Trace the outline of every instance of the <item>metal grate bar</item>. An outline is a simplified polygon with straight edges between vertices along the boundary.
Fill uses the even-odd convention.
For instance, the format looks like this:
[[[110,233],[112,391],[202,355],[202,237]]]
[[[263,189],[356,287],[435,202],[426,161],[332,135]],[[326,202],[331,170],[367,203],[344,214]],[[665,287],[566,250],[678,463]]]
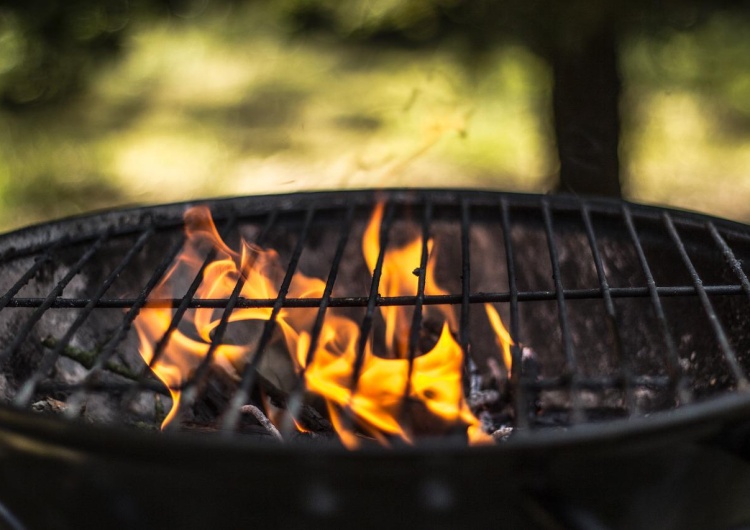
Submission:
[[[416,356],[422,323],[423,315],[423,303],[425,295],[425,291],[426,273],[429,253],[428,244],[430,228],[432,217],[432,203],[428,198],[425,202],[422,223],[422,240],[416,297],[410,331],[408,346],[408,363],[407,381],[404,389],[402,409],[403,414],[407,409],[407,405],[411,391],[411,382],[413,371],[413,364]]]
[[[373,322],[375,308],[380,297],[379,292],[379,286],[382,273],[383,265],[388,243],[388,236],[395,212],[395,206],[390,201],[387,205],[380,228],[379,237],[379,252],[375,268],[373,272],[370,290],[367,303],[365,316],[360,327],[360,336],[357,348],[357,353],[352,371],[352,395],[356,392],[360,374],[364,361],[366,344],[369,338]],[[413,297],[410,297],[413,303]]]
[[[610,287],[609,292],[612,299],[631,298],[646,298],[652,295],[649,287]],[[469,304],[510,302],[513,296],[511,292],[470,293]],[[547,301],[555,301],[558,295],[556,291],[540,290],[536,291],[516,291],[516,297],[518,302]],[[656,293],[661,297],[676,297],[697,296],[696,287],[691,286],[669,286],[655,287]],[[566,300],[602,299],[601,287],[589,289],[566,289],[562,294]],[[107,309],[127,309],[137,303],[137,298],[103,299],[94,301],[94,308]],[[367,307],[370,297],[331,297],[329,306],[340,308]],[[464,298],[460,293],[449,295],[425,295],[423,305],[460,305]],[[741,295],[746,294],[742,285],[704,285],[704,290],[711,295]],[[390,297],[378,296],[375,306],[409,306],[415,303],[415,296],[398,296]],[[86,307],[93,300],[89,299],[56,298],[50,307],[57,309],[73,309]],[[321,298],[310,298],[286,298],[283,305],[288,308],[319,308]],[[201,299],[193,298],[187,308],[226,308],[227,299]],[[33,308],[41,306],[46,299],[40,298],[13,298],[8,302],[7,307],[18,308]],[[276,299],[246,299],[242,298],[237,301],[236,308],[252,308],[273,307]],[[149,300],[149,306],[159,308],[178,308],[182,302],[182,298],[154,298]]]
[[[149,369],[153,368],[162,356],[167,345],[172,335],[178,328],[196,292],[202,283],[205,270],[208,265],[214,261],[217,253],[216,249],[212,248],[204,260],[186,292],[183,296],[176,310],[173,314],[169,325],[167,329],[155,346],[153,354],[148,366],[144,366],[139,377],[145,376]],[[221,238],[225,238],[236,223],[236,219],[231,217],[219,233]]]
[[[651,289],[647,287],[610,287],[609,291],[611,299],[638,298],[646,298],[651,296]],[[469,304],[510,302],[513,297],[511,292],[470,293]],[[661,298],[697,296],[697,289],[692,286],[669,286],[655,287],[656,292]],[[558,295],[556,291],[538,290],[540,291],[516,291],[517,302],[555,301]],[[568,289],[563,291],[563,297],[567,300],[581,300],[602,299],[601,287],[586,289]],[[138,302],[138,298],[102,299],[93,301],[95,309],[128,309]],[[343,308],[366,307],[370,297],[331,297],[329,307]],[[460,293],[449,295],[425,295],[423,305],[460,305],[464,298]],[[703,285],[706,293],[712,295],[741,295],[746,294],[742,285]],[[72,309],[83,308],[92,303],[92,299],[55,298],[50,307],[56,309]],[[398,296],[390,297],[378,296],[375,306],[412,306],[415,302],[415,296]],[[321,298],[310,298],[286,298],[283,307],[290,308],[319,308]],[[193,298],[187,308],[226,308],[227,299],[203,299]],[[273,307],[275,299],[251,299],[239,298],[236,308],[254,308]],[[41,306],[45,300],[41,298],[17,298],[9,300],[8,307],[19,308],[35,308]],[[182,298],[154,298],[149,300],[149,306],[157,308],[178,308],[182,302]]]
[[[344,222],[342,226],[334,256],[322,297],[320,303],[318,313],[311,332],[311,336],[310,345],[306,357],[306,366],[309,366],[314,360],[315,353],[322,329],[326,312],[330,303],[332,292],[349,237],[354,214],[354,208],[352,204],[347,210]]]
[[[462,261],[461,270],[461,300],[459,341],[463,352],[464,360],[464,384],[466,393],[470,395],[479,390],[479,370],[470,355],[470,332],[469,328],[470,308],[470,241],[471,215],[469,202],[467,198],[463,198],[461,202],[461,257]]]
[[[33,264],[22,276],[8,291],[0,300],[0,311],[7,306],[13,307],[12,302],[13,298],[30,280],[46,264],[50,262],[52,258],[52,253],[63,243],[61,242],[51,247],[41,256],[35,260]],[[44,302],[44,298],[34,298],[37,304],[29,307],[40,307]]]
[[[664,212],[662,217],[670,236],[675,244],[696,288],[701,303],[708,317],[709,322],[719,342],[720,347],[726,361],[730,368],[739,388],[744,389],[748,389],[748,381],[738,360],[735,350],[731,345],[725,331],[713,306],[707,294],[703,288],[703,283],[688,254],[683,241],[677,231],[669,213]]]
[[[624,352],[620,330],[617,319],[617,315],[604,269],[601,255],[598,246],[588,206],[581,201],[581,212],[588,241],[591,249],[604,303],[607,324],[610,334],[614,338],[615,353],[620,364],[620,369],[623,376],[623,389],[625,393],[625,400],[629,410],[636,410],[635,395],[629,391],[631,387],[630,382],[633,376],[633,370]]]
[[[574,423],[584,420],[582,412],[577,382],[578,376],[578,370],[573,348],[564,295],[558,254],[554,238],[553,226],[549,203],[545,198],[541,199],[545,231],[551,263],[557,302],[559,323],[561,328],[563,352],[566,360],[566,371],[565,376],[570,378],[571,385],[570,389],[572,406],[572,419]]]
[[[136,377],[137,381],[141,383],[148,381],[152,370],[163,355],[170,339],[179,326],[197,290],[201,285],[206,267],[215,260],[216,248],[211,248],[181,300],[173,314],[167,329],[155,345],[152,356],[148,364],[142,365]],[[236,217],[231,215],[219,232],[220,238],[225,238],[236,224]],[[140,387],[135,386],[121,401],[124,408],[137,397],[137,393]],[[177,262],[172,264],[172,268],[176,267]],[[169,270],[164,275],[170,275]]]
[[[155,229],[151,227],[143,231],[139,237],[120,262],[107,277],[94,294],[90,302],[78,315],[65,334],[57,343],[53,349],[44,356],[37,368],[30,378],[25,381],[14,400],[14,404],[19,407],[26,407],[32,398],[38,384],[48,374],[75,334],[94,309],[96,301],[100,299],[155,233]]]
[[[735,256],[731,248],[716,228],[713,222],[707,221],[706,225],[712,237],[721,250],[727,262],[730,266],[732,270],[741,282],[742,288],[745,293],[750,297],[750,281],[742,268],[741,262]]]
[[[351,385],[351,397],[356,393],[362,368],[365,358],[367,344],[372,328],[375,309],[379,296],[379,287],[388,241],[388,237],[395,213],[395,206],[393,202],[388,202],[385,207],[385,212],[382,219],[379,232],[379,251],[375,267],[372,273],[372,279],[364,317],[360,326],[360,335],[357,345],[357,351],[352,368]],[[352,408],[347,404],[342,420],[347,423],[350,428],[354,422]]]
[[[146,302],[148,296],[160,281],[184,245],[185,239],[183,234],[168,251],[161,262],[157,265],[147,283],[124,317],[116,331],[96,358],[93,365],[83,380],[79,390],[67,399],[68,407],[63,414],[67,417],[72,418],[81,414],[81,405],[85,397],[86,389],[95,382],[97,372],[105,368],[107,362],[114,354],[117,347],[126,336],[133,322]]]
[[[633,221],[631,211],[627,204],[622,204],[622,210],[623,216],[627,229],[632,240],[643,272],[645,276],[653,308],[661,329],[666,348],[665,358],[666,358],[667,371],[673,384],[677,399],[682,403],[687,403],[691,401],[692,397],[687,387],[687,383],[679,363],[679,358],[676,348],[660,299],[660,293],[655,281]]]
[[[314,360],[328,307],[333,289],[348,241],[354,216],[354,205],[350,204],[346,211],[339,235],[336,249],[315,320],[311,331],[310,342],[306,356],[305,366],[301,370],[294,388],[290,394],[287,403],[287,414],[280,430],[284,439],[293,428],[293,419],[298,416],[302,403],[305,386],[305,369],[312,364]]]
[[[109,231],[104,231],[72,266],[65,275],[54,287],[45,299],[44,303],[38,307],[19,329],[15,334],[13,340],[0,354],[0,361],[8,358],[14,354],[26,340],[32,329],[45,313],[51,306],[54,299],[58,297],[69,283],[73,279],[100,248],[109,237]]]
[[[510,293],[510,332],[513,343],[511,350],[513,368],[510,375],[510,385],[513,390],[516,426],[523,429],[529,427],[529,397],[525,391],[526,387],[521,384],[524,373],[522,354],[520,343],[519,296],[517,285],[516,274],[509,208],[506,197],[500,200],[501,221],[506,257],[508,281]]]
[[[282,308],[310,230],[315,213],[315,207],[311,205],[307,210],[300,236],[293,251],[269,318],[264,324],[262,333],[254,353],[244,368],[240,383],[232,398],[222,421],[222,431],[227,434],[233,432],[237,425],[241,408],[248,400],[257,378],[257,369],[265,353],[266,348],[272,337],[275,328],[278,315]],[[222,323],[228,322],[232,307],[228,307],[222,318]],[[212,347],[222,339],[217,328]]]
[[[183,393],[180,399],[180,411],[183,411],[191,407],[196,400],[198,396],[199,383],[204,380],[213,361],[217,348],[221,345],[229,323],[229,319],[235,307],[235,304],[240,295],[245,284],[245,278],[240,274],[238,279],[229,297],[229,302],[221,317],[219,322],[214,331],[211,342],[205,356],[188,380],[180,387]],[[171,429],[179,429],[181,421],[179,420],[180,414],[178,411],[177,421],[174,421],[167,427]]]
[[[184,410],[192,406],[198,396],[199,383],[206,377],[215,355],[216,349],[222,344],[224,335],[228,326],[230,318],[247,280],[244,274],[240,273],[228,300],[227,305],[218,324],[214,330],[211,342],[205,356],[189,379],[180,388],[183,392],[180,402],[180,410]],[[270,229],[276,222],[278,211],[274,211],[269,214],[254,243],[259,246],[263,245]],[[208,256],[201,269],[200,275],[194,281],[202,281],[205,268],[215,257],[215,253]],[[179,428],[180,420],[168,424],[170,429]],[[234,224],[234,220],[230,220],[227,224],[226,231]]]

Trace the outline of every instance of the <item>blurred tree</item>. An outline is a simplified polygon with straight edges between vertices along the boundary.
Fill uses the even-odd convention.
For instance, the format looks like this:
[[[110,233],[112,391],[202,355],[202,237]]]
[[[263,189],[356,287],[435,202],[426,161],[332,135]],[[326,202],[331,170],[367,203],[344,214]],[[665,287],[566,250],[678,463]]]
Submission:
[[[0,52],[3,56],[0,72],[0,100],[6,108],[57,100],[75,91],[82,86],[90,72],[104,60],[117,54],[121,45],[121,36],[129,22],[132,8],[126,0],[71,0],[64,2],[49,0],[5,0],[0,3],[0,41],[3,45]]]
[[[619,159],[618,152],[620,123],[618,111],[621,87],[618,53],[618,37],[636,29],[657,33],[663,27],[690,27],[708,18],[708,14],[716,9],[737,8],[748,2],[740,0],[725,0],[719,3],[706,0],[619,0],[597,3],[582,0],[385,0],[253,0],[273,6],[292,34],[324,33],[344,43],[411,48],[434,47],[445,43],[456,52],[468,70],[481,73],[492,51],[506,43],[522,43],[551,64],[554,82],[551,126],[555,131],[560,169],[560,190],[611,195],[620,195]],[[15,0],[0,0],[0,106],[17,109],[62,100],[84,88],[93,71],[120,52],[133,24],[159,17],[189,18],[195,16],[207,7],[242,2],[236,0]]]
[[[85,88],[93,72],[108,61],[119,56],[128,33],[137,23],[165,17],[186,18],[206,7],[208,0],[0,0],[0,105],[18,110],[29,106],[61,101]],[[236,0],[210,0],[214,3],[235,3]]]
[[[440,42],[450,42],[464,54],[463,64],[470,68],[480,68],[487,53],[506,42],[520,42],[548,61],[553,70],[553,122],[560,165],[560,190],[614,196],[621,195],[618,152],[620,127],[619,112],[621,81],[619,70],[618,43],[620,36],[636,28],[656,34],[664,27],[687,27],[697,25],[716,9],[739,8],[746,2],[738,1],[679,0],[656,2],[649,0],[624,0],[596,3],[585,0],[554,1],[550,0],[423,0],[370,2],[365,0],[336,1],[287,0],[285,5],[293,25],[301,31],[329,31],[342,40],[385,43],[396,46],[419,47],[432,46]]]

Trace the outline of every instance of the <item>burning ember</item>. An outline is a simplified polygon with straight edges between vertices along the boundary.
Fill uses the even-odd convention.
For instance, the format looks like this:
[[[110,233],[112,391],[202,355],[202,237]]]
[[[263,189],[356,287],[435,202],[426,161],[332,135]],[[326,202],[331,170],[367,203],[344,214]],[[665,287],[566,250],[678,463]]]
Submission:
[[[457,328],[455,313],[448,306],[426,306],[424,318],[441,323],[431,345],[415,352],[410,364],[409,339],[414,307],[388,306],[379,307],[385,324],[384,351],[375,351],[372,335],[365,341],[359,362],[360,328],[356,321],[328,310],[317,343],[312,345],[312,332],[318,308],[282,308],[277,316],[279,337],[297,375],[302,376],[306,391],[322,397],[332,424],[343,444],[350,448],[358,447],[362,433],[386,445],[396,437],[413,444],[417,435],[435,435],[464,429],[471,444],[492,441],[466,403],[462,388],[463,352],[453,334]],[[155,358],[157,345],[170,328],[175,310],[148,302],[135,322],[140,341],[139,354],[171,392],[172,406],[162,424],[162,429],[174,420],[179,410],[183,387],[209,355],[211,362],[236,382],[256,351],[257,342],[212,345],[213,336],[224,310],[209,308],[188,309],[178,329],[174,329]],[[172,298],[177,276],[196,277],[210,250],[216,257],[206,267],[195,297],[201,299],[227,299],[238,286],[245,299],[276,299],[283,271],[276,252],[242,241],[238,252],[228,247],[217,231],[208,208],[195,206],[185,213],[186,244],[184,250],[152,294],[152,298]],[[419,278],[412,272],[420,263],[422,243],[418,238],[401,247],[385,250],[379,291],[385,296],[416,296]],[[374,270],[380,251],[379,235],[383,212],[383,204],[376,206],[362,240],[363,256],[370,270]],[[325,281],[296,272],[287,295],[293,298],[322,298]],[[488,303],[485,308],[507,371],[511,371],[511,340],[496,310]],[[269,320],[272,308],[238,308],[231,312],[229,323]],[[429,240],[425,284],[425,295],[448,294],[435,283],[435,245]],[[264,402],[268,417],[278,425],[283,421]],[[299,431],[305,430],[296,418],[292,418]]]

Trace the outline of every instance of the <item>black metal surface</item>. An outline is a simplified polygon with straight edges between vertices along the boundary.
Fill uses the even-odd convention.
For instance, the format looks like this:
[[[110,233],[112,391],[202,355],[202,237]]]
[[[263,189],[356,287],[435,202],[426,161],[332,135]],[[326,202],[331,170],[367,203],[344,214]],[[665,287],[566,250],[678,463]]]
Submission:
[[[695,268],[679,235],[672,219],[668,212],[663,212],[663,218],[669,234],[675,244],[695,286],[700,302],[706,313],[708,322],[717,337],[724,357],[730,368],[739,388],[744,389],[749,385],[743,370],[738,361],[736,352],[729,342],[727,335],[703,286],[703,282]]]
[[[742,432],[750,418],[750,397],[746,392],[750,355],[750,284],[745,263],[750,263],[750,227],[694,214],[601,200],[452,190],[319,193],[206,202],[229,242],[250,231],[257,242],[277,249],[286,266],[275,299],[251,300],[240,297],[242,277],[228,299],[198,299],[199,273],[179,297],[157,300],[149,296],[184,245],[181,216],[188,205],[173,205],[77,218],[0,236],[0,337],[5,343],[0,359],[0,499],[21,520],[45,526],[47,521],[16,488],[23,467],[28,485],[42,478],[46,464],[57,470],[42,494],[80,508],[86,503],[55,492],[67,481],[76,484],[78,493],[112,489],[122,505],[94,500],[88,522],[119,517],[125,527],[156,527],[169,519],[199,528],[212,502],[247,521],[273,521],[268,514],[255,516],[249,498],[284,511],[287,501],[293,507],[276,519],[291,527],[349,521],[365,515],[382,524],[403,520],[440,529],[461,523],[502,524],[501,505],[507,527],[570,528],[699,528],[707,520],[722,528],[750,521],[744,507],[695,506],[701,479],[717,490],[712,500],[750,491],[750,465],[707,444],[727,433]],[[506,389],[510,413],[503,421],[514,433],[495,447],[465,448],[454,439],[424,441],[419,447],[347,452],[336,446],[272,446],[234,434],[241,406],[251,400],[282,308],[316,308],[308,355],[312,359],[326,313],[335,308],[358,311],[364,338],[375,327],[378,306],[414,306],[407,347],[412,370],[425,308],[438,304],[453,305],[458,319],[457,340],[465,353],[467,392],[477,391],[474,382],[486,376],[488,336],[474,329],[484,303],[492,303],[507,315],[514,367]],[[138,358],[132,324],[146,303],[175,309],[169,329],[176,330],[186,312],[207,306],[223,312],[207,356],[183,388],[188,409],[207,375],[216,346],[224,340],[233,310],[251,307],[271,307],[271,318],[263,325],[255,353],[220,416],[222,437],[198,437],[182,432],[158,433],[153,403],[169,395]],[[405,226],[410,223],[422,239],[415,296],[382,297],[378,291],[385,250]],[[378,264],[373,272],[351,258],[374,204],[381,199],[386,203]],[[425,295],[427,238],[436,237],[446,255],[441,280],[450,295]],[[297,270],[326,279],[322,298],[288,298],[287,293]],[[203,491],[207,509],[171,495],[160,515],[158,490],[169,487],[170,479],[194,492]],[[648,501],[641,484],[650,480],[654,490],[680,489],[674,496],[683,513],[658,514],[661,501]],[[625,516],[601,496],[605,476],[618,477],[611,496],[632,501]],[[66,405],[53,419],[30,411],[48,397]],[[401,484],[405,490],[377,494],[377,503],[362,489],[346,492],[347,484],[357,480],[373,491],[384,492],[389,484]],[[293,412],[301,407],[304,388],[299,378],[288,393],[287,408]],[[61,529],[81,524],[85,516],[67,514],[60,508]],[[723,483],[707,471],[717,462],[717,469],[732,470],[732,479]],[[359,344],[353,386],[363,361],[364,339]],[[146,469],[150,486],[138,492],[138,475]],[[155,361],[170,341],[168,332],[157,344]],[[143,432],[132,428],[133,417],[151,426]],[[379,501],[392,507],[376,517]],[[238,492],[229,494],[219,484],[232,485]]]
[[[33,418],[0,408],[1,436],[4,457],[0,484],[0,494],[14,518],[31,528],[77,528],[103,524],[110,528],[231,528],[253,524],[290,528],[361,525],[372,529],[386,524],[419,528],[454,528],[461,525],[501,525],[508,528],[591,528],[580,520],[595,520],[600,528],[688,529],[727,528],[750,521],[746,499],[750,489],[750,463],[697,440],[710,440],[730,423],[748,414],[749,408],[734,397],[719,403],[698,404],[699,413],[664,417],[668,436],[643,419],[636,420],[630,431],[601,439],[576,433],[567,440],[546,432],[530,443],[509,443],[500,451],[495,448],[423,447],[349,452],[330,447],[317,448],[262,445],[251,447],[236,440],[166,435],[152,439],[127,430],[100,429],[44,418]],[[705,417],[722,415],[722,419],[706,423]]]

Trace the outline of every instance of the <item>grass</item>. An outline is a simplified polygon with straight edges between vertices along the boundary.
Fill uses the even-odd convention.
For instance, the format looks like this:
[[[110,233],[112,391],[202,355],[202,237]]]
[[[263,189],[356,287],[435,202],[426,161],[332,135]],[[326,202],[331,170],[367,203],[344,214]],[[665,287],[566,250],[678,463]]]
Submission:
[[[626,194],[635,200],[696,210],[750,222],[750,75],[746,67],[746,59],[750,54],[750,18],[734,13],[720,13],[692,31],[665,30],[658,36],[635,35],[625,43],[623,51],[623,70],[627,84],[623,103],[624,131],[622,146]]]

